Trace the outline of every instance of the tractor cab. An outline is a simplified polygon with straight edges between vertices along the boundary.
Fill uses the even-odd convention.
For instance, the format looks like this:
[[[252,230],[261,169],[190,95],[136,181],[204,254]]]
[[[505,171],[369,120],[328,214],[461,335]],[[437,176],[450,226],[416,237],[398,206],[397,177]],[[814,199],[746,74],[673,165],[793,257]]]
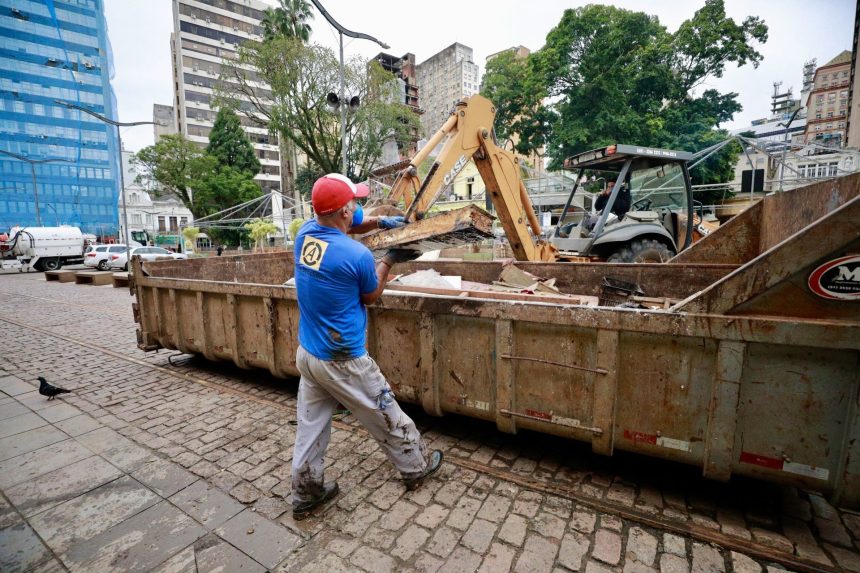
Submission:
[[[577,172],[576,181],[550,239],[563,256],[587,257],[615,262],[664,262],[692,243],[694,214],[690,179],[687,163],[693,156],[688,152],[618,144],[572,156],[564,161],[563,169]],[[594,178],[589,186],[586,172]],[[600,187],[599,180],[608,184]]]

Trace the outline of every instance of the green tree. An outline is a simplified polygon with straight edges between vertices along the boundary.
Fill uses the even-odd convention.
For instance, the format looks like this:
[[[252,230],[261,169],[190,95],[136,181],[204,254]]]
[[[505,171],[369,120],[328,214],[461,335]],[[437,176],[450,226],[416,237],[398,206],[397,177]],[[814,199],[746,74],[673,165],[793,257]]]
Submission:
[[[311,163],[300,167],[296,176],[296,186],[303,201],[309,201],[311,198],[311,194],[313,186],[317,179],[321,177],[327,173]]]
[[[197,227],[185,227],[181,232],[184,238],[184,251],[194,251],[196,248],[196,239],[201,230]]]
[[[546,85],[535,71],[535,59],[517,57],[514,51],[510,50],[496,56],[488,62],[481,87],[481,93],[496,105],[495,129],[497,137],[501,140],[511,140],[519,153],[528,155],[544,147],[554,116],[553,110],[542,103],[547,95]]]
[[[308,42],[312,30],[307,21],[314,19],[309,3],[304,0],[280,0],[280,6],[273,8],[267,8],[261,21],[265,39],[269,40],[278,36],[293,37],[297,38],[304,42]]]
[[[141,149],[133,158],[134,163],[138,166],[140,173],[137,178],[137,182],[142,185],[155,196],[169,194],[177,196],[187,208],[196,214],[193,189],[203,175],[214,168],[215,162],[205,154],[203,149],[180,134],[164,135],[154,145]]]
[[[726,135],[717,128],[741,109],[735,93],[721,94],[713,89],[695,93],[709,77],[721,77],[728,65],[758,64],[762,58],[755,45],[767,41],[767,27],[759,18],[747,17],[741,24],[726,16],[723,0],[707,0],[704,5],[672,35],[654,16],[603,5],[590,5],[565,11],[558,25],[549,32],[545,46],[521,62],[499,56],[488,64],[483,89],[519,136],[521,145],[530,150],[545,139],[552,168],[558,168],[565,157],[590,149],[617,142],[697,151]],[[703,181],[714,182],[730,176],[731,155],[739,149],[729,145],[721,156],[702,164]],[[550,115],[527,121],[520,119],[536,107],[550,110]],[[531,95],[544,99],[543,105],[531,101]]]
[[[260,172],[261,166],[249,139],[243,130],[239,116],[229,108],[223,107],[218,111],[212,130],[209,135],[209,143],[206,150],[207,154],[217,159],[221,166],[228,166],[237,170],[246,172],[253,176]]]
[[[255,242],[255,249],[260,248],[261,250],[265,250],[265,241],[268,236],[278,232],[278,227],[271,221],[259,218],[248,222],[243,226],[248,230],[250,238]]]
[[[252,107],[246,112],[256,117],[282,138],[291,141],[323,172],[339,172],[341,168],[342,144],[340,133],[340,114],[329,110],[325,104],[327,94],[339,85],[339,63],[332,50],[318,45],[306,45],[298,39],[280,36],[261,43],[247,43],[240,48],[236,60],[224,63],[223,82],[218,94],[219,100],[236,108],[241,100],[248,100]],[[360,58],[354,58],[345,64],[346,93],[361,98],[361,107],[347,115],[346,131],[349,149],[348,174],[354,178],[362,178],[381,156],[383,143],[393,138],[400,145],[407,145],[420,125],[418,118],[408,107],[392,97],[393,75],[384,71],[376,61],[369,64]],[[270,87],[265,91],[257,85],[260,79]]]
[[[193,210],[195,217],[204,217],[262,196],[263,192],[259,186],[248,173],[228,166],[224,165],[215,168],[204,176],[195,181],[195,209]]]

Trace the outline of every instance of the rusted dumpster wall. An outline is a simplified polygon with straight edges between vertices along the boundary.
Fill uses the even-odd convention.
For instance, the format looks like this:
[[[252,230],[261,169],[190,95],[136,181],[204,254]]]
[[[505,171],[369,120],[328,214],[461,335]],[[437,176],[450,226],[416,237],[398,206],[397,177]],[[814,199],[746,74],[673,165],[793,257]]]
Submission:
[[[860,503],[856,441],[860,434],[856,422],[860,361],[857,348],[859,325],[806,324],[756,317],[725,317],[414,296],[388,295],[370,310],[369,349],[401,399],[418,404],[431,414],[457,413],[495,422],[501,431],[533,430],[590,442],[595,451],[608,455],[619,449],[702,466],[706,476],[726,480],[734,473],[800,485],[829,493],[846,505]],[[277,286],[148,277],[137,281],[141,344],[201,354],[212,360],[228,360],[246,368],[265,368],[278,376],[298,375],[294,363],[298,315],[294,290]]]
[[[523,267],[587,294],[595,292],[604,275],[619,276],[686,300],[666,312],[487,300],[390,292],[369,309],[368,348],[402,400],[418,404],[433,415],[456,413],[493,422],[504,432],[532,430],[589,442],[595,452],[610,455],[617,449],[701,466],[705,476],[723,481],[736,473],[822,491],[845,507],[860,507],[860,424],[857,413],[860,384],[860,319],[857,302],[833,302],[802,293],[798,299],[784,298],[789,291],[802,291],[811,268],[860,248],[860,198],[854,198],[740,266],[670,264],[666,265],[547,264]],[[265,368],[278,376],[296,375],[298,309],[294,290],[280,285],[293,271],[289,253],[192,261],[133,262],[140,348],[168,348],[233,362],[244,368]],[[498,263],[445,263],[433,267],[474,281],[495,278],[500,270]],[[421,267],[416,263],[395,273]]]
[[[671,263],[692,263],[699,262],[732,264],[739,265],[751,260],[860,194],[860,174],[853,174],[765,197],[748,209],[730,220],[713,233],[671,259]]]

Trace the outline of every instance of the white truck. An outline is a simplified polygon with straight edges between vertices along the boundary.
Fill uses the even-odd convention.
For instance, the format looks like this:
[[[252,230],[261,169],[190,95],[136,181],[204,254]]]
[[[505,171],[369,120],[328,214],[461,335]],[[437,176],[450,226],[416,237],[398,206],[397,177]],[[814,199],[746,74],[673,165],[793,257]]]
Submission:
[[[3,270],[16,269],[22,272],[56,270],[67,264],[83,263],[87,240],[79,228],[70,226],[59,227],[13,227],[7,236],[0,235],[0,264]]]

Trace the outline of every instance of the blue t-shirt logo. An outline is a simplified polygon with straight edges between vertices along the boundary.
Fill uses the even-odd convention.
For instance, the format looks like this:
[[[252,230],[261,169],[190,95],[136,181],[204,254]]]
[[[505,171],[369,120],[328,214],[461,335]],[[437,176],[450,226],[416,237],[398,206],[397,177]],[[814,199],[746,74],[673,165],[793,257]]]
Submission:
[[[301,256],[300,260],[302,264],[316,270],[320,269],[326,249],[328,248],[328,243],[311,236],[306,236],[304,242],[301,252]]]

